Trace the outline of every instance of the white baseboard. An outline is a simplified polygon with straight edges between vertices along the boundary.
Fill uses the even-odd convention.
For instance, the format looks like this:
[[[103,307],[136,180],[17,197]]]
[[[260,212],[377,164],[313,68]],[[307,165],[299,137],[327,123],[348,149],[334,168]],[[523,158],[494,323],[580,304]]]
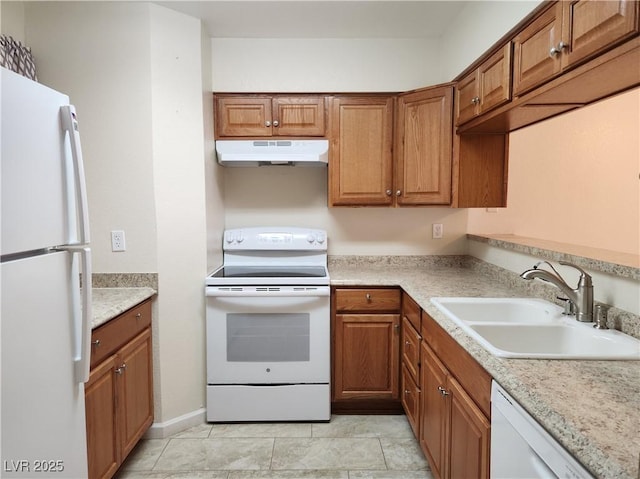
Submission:
[[[162,423],[158,423],[154,422],[144,436],[145,439],[160,439],[165,438],[195,426],[206,423],[206,408],[201,408],[196,410],[175,418],[169,420]]]

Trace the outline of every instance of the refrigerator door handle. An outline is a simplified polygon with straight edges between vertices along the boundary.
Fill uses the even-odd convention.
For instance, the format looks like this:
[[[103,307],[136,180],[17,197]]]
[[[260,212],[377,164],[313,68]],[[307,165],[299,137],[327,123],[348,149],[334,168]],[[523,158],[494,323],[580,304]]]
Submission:
[[[53,249],[56,251],[66,251],[73,255],[80,254],[82,261],[82,278],[83,286],[81,289],[79,281],[74,281],[73,286],[74,290],[73,294],[74,302],[73,309],[74,313],[73,324],[74,345],[73,358],[76,383],[84,383],[88,381],[90,370],[92,307],[92,294],[91,279],[92,275],[91,258],[91,248],[82,246],[61,246]],[[81,311],[80,315],[76,314],[79,309],[78,298],[79,297],[78,290],[81,294]]]
[[[63,105],[61,109],[62,125],[64,130],[69,134],[73,164],[75,188],[77,193],[76,200],[78,209],[79,233],[78,244],[87,244],[90,242],[89,233],[89,227],[88,206],[85,177],[78,123],[76,116],[75,107],[72,105]]]
[[[91,338],[92,306],[92,274],[91,249],[88,247],[81,247],[77,252],[82,256],[82,276],[83,280],[82,295],[82,306],[81,323],[80,327],[76,327],[77,345],[79,342],[79,351],[77,351],[74,358],[76,379],[77,383],[84,383],[88,381],[90,370]]]

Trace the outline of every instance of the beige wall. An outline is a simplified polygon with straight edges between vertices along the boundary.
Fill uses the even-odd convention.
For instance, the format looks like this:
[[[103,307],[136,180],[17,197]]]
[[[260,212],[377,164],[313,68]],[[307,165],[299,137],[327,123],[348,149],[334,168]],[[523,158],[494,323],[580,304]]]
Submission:
[[[327,169],[275,168],[237,169],[220,167],[224,179],[225,227],[257,226],[274,224],[323,228],[329,232],[329,254],[455,254],[464,252],[465,211],[453,211],[447,208],[327,208]],[[442,82],[437,39],[222,39],[212,38],[213,90],[218,91],[244,91],[251,92],[274,91],[288,92],[303,91],[337,92],[344,91],[401,91]],[[431,224],[435,222],[444,224],[444,239],[431,240]]]
[[[199,20],[150,4],[151,113],[153,157],[153,175],[155,196],[157,240],[157,269],[159,278],[157,363],[160,369],[160,409],[156,414],[155,422],[164,422],[204,407],[204,380],[205,376],[204,341],[205,336],[203,283],[206,272],[206,229],[204,171],[203,90],[201,66],[201,26]]]
[[[640,171],[640,90],[636,89],[582,109],[515,132],[510,135],[508,207],[491,214],[481,209],[469,210],[468,231],[475,233],[509,233],[634,254],[640,253],[640,183],[638,179]]]
[[[165,424],[176,418],[200,410],[204,403],[204,312],[203,281],[206,271],[206,229],[204,168],[203,89],[210,91],[209,85],[203,85],[200,21],[149,3],[127,2],[29,2],[25,4],[25,39],[35,53],[41,82],[69,94],[79,113],[88,187],[95,272],[158,272],[159,294],[154,304],[154,349],[156,412],[155,423]],[[127,252],[111,253],[109,232],[114,229],[126,230]]]
[[[535,7],[538,2],[482,2],[482,8],[470,2],[460,16],[459,23],[441,39],[258,39],[212,38],[213,90],[218,91],[263,92],[355,92],[404,91],[448,81],[492,44]],[[409,255],[414,254],[461,254],[465,252],[467,211],[447,208],[327,208],[327,170],[309,170],[280,168],[242,169],[224,168],[225,227],[256,226],[270,224],[320,227],[329,230],[329,254]],[[443,223],[445,238],[436,240],[430,237],[432,223]]]
[[[76,107],[80,124],[88,193],[93,261],[95,272],[157,272],[157,242],[153,177],[151,106],[151,76],[149,60],[149,6],[143,3],[75,2],[25,2],[26,40],[35,57],[39,79],[42,83],[68,94]],[[111,253],[110,230],[125,230],[127,251]]]

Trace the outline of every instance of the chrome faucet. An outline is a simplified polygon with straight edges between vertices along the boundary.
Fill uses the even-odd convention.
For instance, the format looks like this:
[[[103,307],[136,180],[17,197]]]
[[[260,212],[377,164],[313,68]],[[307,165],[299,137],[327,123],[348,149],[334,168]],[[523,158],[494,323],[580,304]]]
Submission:
[[[577,269],[580,273],[577,287],[573,290],[555,269],[548,261],[540,261],[530,269],[523,272],[520,276],[526,280],[531,280],[537,278],[552,283],[562,291],[567,296],[569,301],[575,306],[577,320],[583,322],[593,322],[593,288],[592,277],[581,268],[570,263],[561,261],[558,263],[564,266],[569,266]],[[543,263],[549,265],[552,271],[537,268]]]

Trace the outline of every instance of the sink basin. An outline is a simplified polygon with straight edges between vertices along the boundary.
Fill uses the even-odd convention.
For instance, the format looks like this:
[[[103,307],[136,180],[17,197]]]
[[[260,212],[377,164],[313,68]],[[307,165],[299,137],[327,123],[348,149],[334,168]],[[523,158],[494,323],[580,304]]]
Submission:
[[[615,330],[600,330],[593,328],[593,323],[580,323],[573,317],[565,316],[561,307],[547,301],[531,298],[432,298],[432,303],[441,311],[495,356],[511,358],[550,359],[594,359],[617,360],[640,360],[640,341],[632,337]]]

